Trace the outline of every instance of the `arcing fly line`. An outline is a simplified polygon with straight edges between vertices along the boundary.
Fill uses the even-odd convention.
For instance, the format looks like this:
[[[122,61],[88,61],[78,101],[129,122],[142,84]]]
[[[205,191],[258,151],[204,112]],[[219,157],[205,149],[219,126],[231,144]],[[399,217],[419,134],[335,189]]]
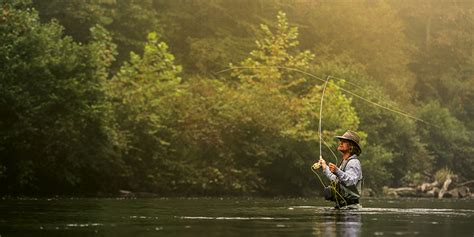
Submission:
[[[324,95],[326,90],[327,84],[331,76],[327,76],[327,77],[324,84],[321,97],[320,104],[319,120],[319,124],[318,128],[319,132],[319,158],[322,159],[322,111],[323,107]]]
[[[322,133],[321,129],[322,121],[321,123],[322,114],[323,100],[326,87],[329,80],[332,76],[328,76],[325,80],[317,76],[307,72],[294,68],[279,66],[261,66],[257,67],[234,67],[225,69],[215,73],[217,74],[232,70],[241,69],[257,69],[274,68],[281,69],[298,72],[310,77],[318,80],[324,82],[321,100],[319,124],[319,149],[320,159],[322,156]],[[427,122],[421,119],[397,109],[393,109],[374,102],[355,93],[345,89],[336,84],[334,85],[342,91],[373,105],[389,111],[412,119],[423,123],[428,124]],[[319,161],[312,166],[311,165],[311,169],[317,176],[322,185],[326,188],[326,186],[316,171],[320,165]],[[341,197],[341,199],[345,201],[341,194],[337,191],[334,182],[327,186],[329,187],[329,185],[336,195],[337,196]],[[336,158],[336,164],[337,162],[337,156],[329,149],[333,154]],[[338,78],[332,77],[336,79],[342,79]],[[326,147],[328,145],[325,143]]]
[[[315,171],[320,168],[321,164],[320,165],[320,161],[322,158],[322,110],[323,106],[324,96],[328,81],[329,81],[330,77],[331,76],[327,76],[325,82],[323,86],[320,102],[319,121],[318,131],[319,133],[319,158],[320,160],[312,165],[311,169],[317,176],[324,188],[325,187],[326,187],[319,175]]]
[[[335,164],[338,164],[339,162],[337,156],[333,151],[329,145],[324,141],[324,138],[322,142],[323,142],[323,143],[328,149],[332,154],[335,160]]]
[[[381,108],[398,114],[426,124],[428,124],[426,121],[404,112],[400,110],[390,108],[377,103],[363,97],[355,93],[341,87],[337,85],[334,86],[338,87],[341,91],[343,91],[353,96],[373,105]],[[219,74],[227,71],[239,69],[263,69],[270,68],[285,69],[285,70],[298,72],[310,77],[326,83],[326,80],[319,77],[310,73],[295,68],[280,66],[261,66],[257,67],[235,67],[229,68],[216,72],[216,74]]]
[[[332,76],[327,76],[325,82],[323,86],[320,102],[319,120],[319,124],[318,128],[319,132],[319,156],[320,160],[318,162],[314,163],[312,167],[311,168],[312,172],[317,176],[323,187],[327,188],[328,186],[334,192],[336,196],[336,200],[338,195],[345,203],[345,200],[343,196],[338,192],[336,188],[336,184],[332,181],[330,185],[326,186],[322,180],[320,176],[320,175],[315,171],[319,169],[321,165],[320,161],[322,158],[322,145],[323,141],[322,136],[322,111],[323,107],[324,97],[328,82],[331,77]],[[339,202],[336,201],[336,202],[339,207]],[[330,148],[331,152],[333,151]],[[326,142],[325,145],[327,146]]]

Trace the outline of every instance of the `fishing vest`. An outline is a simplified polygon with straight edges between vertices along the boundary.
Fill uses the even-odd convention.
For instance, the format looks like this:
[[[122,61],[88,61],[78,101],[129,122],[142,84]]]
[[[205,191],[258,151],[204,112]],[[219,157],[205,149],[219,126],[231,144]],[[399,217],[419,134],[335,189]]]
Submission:
[[[347,186],[343,184],[340,182],[338,182],[340,188],[341,194],[344,198],[350,200],[359,199],[361,195],[362,189],[362,176],[357,182],[355,185]],[[357,156],[353,156],[346,161],[346,162],[341,165],[340,169],[345,172],[346,167],[350,160],[357,159],[358,159]]]

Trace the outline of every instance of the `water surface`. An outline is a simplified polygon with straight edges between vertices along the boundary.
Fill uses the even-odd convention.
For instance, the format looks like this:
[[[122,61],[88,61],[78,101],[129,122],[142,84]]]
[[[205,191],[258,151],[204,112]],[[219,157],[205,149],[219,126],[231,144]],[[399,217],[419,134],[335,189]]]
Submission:
[[[272,199],[250,198],[171,198],[149,199],[73,199],[10,199],[0,201],[0,237],[13,236],[247,236],[392,236],[474,236],[474,200],[444,199],[365,199],[363,203],[364,208],[359,211],[336,211],[331,207],[331,203],[317,199]]]

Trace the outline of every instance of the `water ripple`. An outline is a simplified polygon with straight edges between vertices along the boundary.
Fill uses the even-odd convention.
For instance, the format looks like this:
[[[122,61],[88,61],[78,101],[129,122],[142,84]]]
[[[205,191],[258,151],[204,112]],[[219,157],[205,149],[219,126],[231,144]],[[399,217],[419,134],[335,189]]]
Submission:
[[[201,216],[175,216],[175,218],[183,219],[206,220],[290,220],[290,218],[285,218],[277,217],[279,218],[273,217],[241,217],[237,216],[233,217],[219,217]]]
[[[437,215],[460,216],[470,216],[474,215],[474,210],[470,209],[447,209],[425,208],[364,208],[356,210],[337,210],[333,208],[314,206],[292,206],[288,208],[295,209],[308,209],[316,211],[316,213],[326,214],[345,213],[350,213],[365,214],[369,215],[374,214],[400,214],[423,215]]]

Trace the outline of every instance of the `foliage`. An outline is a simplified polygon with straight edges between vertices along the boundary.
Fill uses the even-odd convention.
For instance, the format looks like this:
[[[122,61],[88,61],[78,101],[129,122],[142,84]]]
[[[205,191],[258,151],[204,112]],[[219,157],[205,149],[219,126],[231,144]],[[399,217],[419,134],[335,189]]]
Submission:
[[[403,2],[391,1],[405,25],[406,35],[417,49],[413,56],[410,68],[417,76],[415,87],[419,98],[424,104],[436,100],[446,107],[459,119],[472,129],[471,111],[474,107],[471,103],[473,91],[473,57],[472,46],[474,42],[474,6],[468,1],[454,1],[437,0],[433,1],[413,2]]]
[[[428,122],[428,126],[420,127],[418,132],[422,140],[427,141],[427,146],[430,156],[432,156],[435,163],[435,167],[447,167],[451,169],[457,174],[459,174],[468,179],[472,178],[473,166],[474,168],[472,159],[462,159],[462,157],[469,157],[473,150],[473,149],[470,145],[472,141],[472,132],[468,132],[461,122],[451,115],[448,109],[444,108],[437,102],[432,102],[427,104],[421,109],[420,114],[421,118]]]
[[[393,180],[394,174],[390,172],[390,168],[397,165],[393,160],[394,154],[382,146],[380,145],[372,145],[365,148],[361,157],[361,162],[363,169],[363,177],[364,187],[370,187],[375,191],[379,193],[382,189],[382,187],[388,184]]]
[[[245,60],[238,67],[230,65],[236,70],[232,74],[238,77],[241,83],[241,90],[251,91],[251,94],[262,96],[251,100],[253,104],[258,101],[264,105],[260,108],[254,104],[253,107],[258,107],[256,112],[263,113],[264,117],[281,118],[277,124],[271,123],[279,126],[274,132],[277,136],[271,139],[278,150],[274,154],[268,153],[273,158],[264,172],[268,187],[272,187],[280,192],[284,192],[283,189],[291,187],[292,192],[305,192],[304,187],[308,185],[308,176],[295,176],[296,173],[302,173],[315,158],[314,151],[317,149],[311,148],[317,135],[321,94],[323,87],[309,80],[317,77],[311,78],[292,69],[303,70],[310,70],[310,63],[314,56],[308,51],[298,52],[296,47],[299,43],[297,39],[298,33],[296,27],[290,27],[284,13],[280,12],[277,17],[277,24],[273,33],[268,25],[260,25],[264,36],[257,41],[257,49],[250,53],[251,57]],[[341,125],[347,128],[357,128],[358,119],[350,105],[350,101],[339,91],[337,86],[330,84],[327,89],[326,101],[334,105],[323,111],[335,127],[325,126],[325,138],[335,134],[334,129],[341,129]],[[279,110],[276,114],[267,112],[269,107],[274,107]],[[315,70],[323,71],[322,67]]]
[[[356,93],[362,97],[378,104],[378,107],[373,104],[359,98],[354,101],[354,105],[361,118],[361,129],[368,133],[367,143],[379,148],[375,150],[370,150],[367,155],[376,161],[378,156],[383,157],[389,157],[382,166],[388,173],[392,177],[391,182],[385,182],[386,185],[400,186],[405,184],[406,176],[415,173],[428,173],[432,171],[432,160],[420,138],[416,131],[416,122],[407,116],[413,116],[406,107],[402,110],[397,104],[393,102],[389,103],[390,99],[378,86],[371,83],[362,75],[355,74],[352,80],[366,81],[364,87],[357,88]],[[405,116],[392,111],[405,111]],[[369,153],[376,150],[379,153]],[[375,188],[380,189],[381,185]],[[419,164],[414,166],[411,164]]]
[[[383,185],[398,186],[424,181],[437,170],[447,168],[462,179],[472,179],[474,161],[469,158],[473,151],[473,68],[472,43],[473,5],[465,1],[436,0],[432,1],[299,1],[290,3],[281,0],[261,1],[177,1],[93,0],[49,1],[9,0],[2,3],[0,14],[0,180],[3,194],[44,194],[112,192],[122,189],[159,193],[163,195],[313,195],[321,187],[308,168],[319,156],[319,114],[322,97],[322,156],[333,162],[336,142],[333,136],[349,129],[359,131],[362,137],[362,161],[365,187],[379,190]],[[329,79],[323,98],[323,84]]]
[[[138,1],[130,0],[94,0],[90,1],[74,0],[62,1],[64,0],[53,0],[47,1],[33,0],[33,6],[40,12],[41,20],[44,21],[56,20],[65,27],[65,34],[73,37],[76,41],[83,42],[88,42],[92,37],[88,30],[96,25],[100,25],[107,29],[113,36],[113,41],[118,47],[117,63],[113,65],[113,72],[124,61],[128,59],[129,51],[142,52],[145,43],[144,40],[150,31],[161,32],[162,30],[157,13],[153,8],[153,1],[149,0],[142,0]]]
[[[445,167],[446,168],[441,169],[437,171],[436,172],[434,176],[436,181],[441,184],[443,184],[450,175],[452,177],[454,174],[450,169]]]
[[[403,33],[403,22],[397,17],[396,12],[386,1],[371,1],[349,0],[336,2],[318,1],[306,4],[294,5],[292,11],[306,26],[303,31],[305,45],[310,46],[318,57],[318,62],[338,61],[346,65],[360,65],[372,81],[378,83],[385,92],[397,100],[406,102],[410,95],[407,91],[411,91],[413,84],[413,76],[408,69],[409,58],[413,48],[409,43]]]
[[[182,67],[174,65],[174,56],[167,51],[167,46],[164,42],[160,42],[156,33],[150,33],[142,57],[132,52],[130,58],[130,63],[126,62],[117,74],[108,83],[108,93],[114,108],[118,130],[125,143],[123,158],[128,168],[127,177],[130,181],[127,186],[137,190],[144,190],[161,191],[159,187],[164,187],[165,183],[161,176],[165,160],[170,152],[169,146],[174,134],[174,128],[166,125],[173,120],[173,107],[169,107],[168,103],[179,96],[179,87],[181,79],[178,75]]]
[[[113,45],[107,41],[109,36],[99,28],[94,29],[95,41],[89,45],[76,44],[71,38],[62,36],[62,27],[55,22],[41,24],[35,11],[5,4],[1,10],[0,39],[0,71],[1,109],[2,119],[0,126],[2,137],[0,148],[1,155],[3,192],[8,193],[24,192],[39,193],[87,192],[91,190],[106,189],[115,186],[111,179],[120,166],[120,160],[116,160],[114,133],[109,126],[110,116],[101,84],[113,59]],[[96,64],[99,59],[104,62],[101,66]]]

